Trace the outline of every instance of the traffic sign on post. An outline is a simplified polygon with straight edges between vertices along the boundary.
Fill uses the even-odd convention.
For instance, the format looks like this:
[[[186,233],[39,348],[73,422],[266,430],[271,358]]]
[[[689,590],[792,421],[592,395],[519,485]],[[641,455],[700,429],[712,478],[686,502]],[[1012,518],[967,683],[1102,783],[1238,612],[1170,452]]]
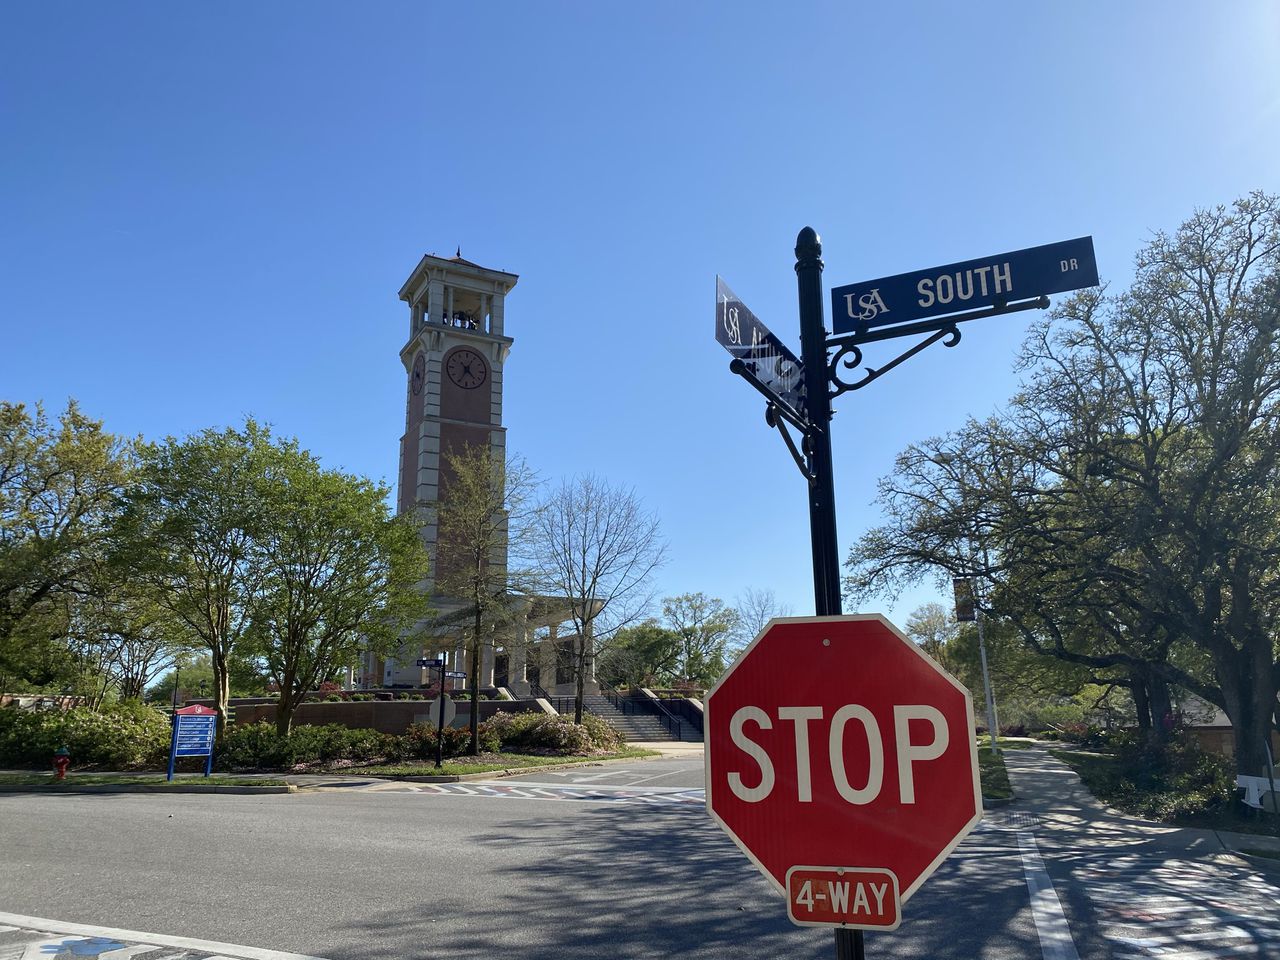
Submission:
[[[803,365],[793,352],[754,315],[721,278],[717,276],[716,339],[775,402],[782,404],[792,414],[802,417],[804,412]]]
[[[1099,284],[1092,237],[1081,238],[832,288],[832,329],[835,334],[862,333],[868,329],[1011,303]]]
[[[705,700],[707,805],[709,813],[787,899],[789,915],[798,923],[872,929],[893,929],[900,919],[899,909],[982,817],[972,704],[966,689],[880,615],[776,619],[767,626],[709,692]]]

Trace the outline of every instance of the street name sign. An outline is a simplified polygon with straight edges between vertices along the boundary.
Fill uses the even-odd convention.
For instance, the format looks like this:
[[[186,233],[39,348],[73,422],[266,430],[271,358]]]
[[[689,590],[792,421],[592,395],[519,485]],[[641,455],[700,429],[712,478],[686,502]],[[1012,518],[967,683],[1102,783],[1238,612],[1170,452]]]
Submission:
[[[1097,285],[1098,277],[1092,237],[1085,237],[838,287],[832,289],[832,329],[835,334],[863,333],[870,329],[1020,301]]]
[[[798,924],[891,930],[899,924],[901,908],[982,817],[972,704],[967,690],[881,615],[775,619],[759,634],[705,697],[706,800],[709,813],[787,900],[789,916]]]
[[[777,399],[796,414],[803,415],[805,409],[803,397],[803,364],[788,347],[753,314],[721,278],[717,276],[716,339],[734,358],[742,361],[748,371]]]
[[[421,668],[439,668],[444,666],[444,660],[440,658],[420,658],[416,661],[416,665]]]

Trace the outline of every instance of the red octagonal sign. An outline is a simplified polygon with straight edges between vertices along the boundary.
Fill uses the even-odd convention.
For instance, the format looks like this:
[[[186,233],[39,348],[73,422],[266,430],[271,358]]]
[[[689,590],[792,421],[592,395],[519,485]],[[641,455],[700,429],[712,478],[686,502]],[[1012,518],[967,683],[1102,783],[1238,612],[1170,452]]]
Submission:
[[[897,926],[897,904],[906,901],[983,817],[971,701],[967,690],[882,616],[874,615],[778,619],[771,622],[708,693],[705,701],[707,806],[711,815],[785,896],[794,920],[803,923],[806,906],[816,922],[886,928]],[[843,919],[823,919],[841,899],[848,902]],[[877,885],[868,879],[865,890],[856,878],[892,875]],[[889,879],[896,879],[897,898],[887,892]],[[788,871],[797,870],[789,889]]]

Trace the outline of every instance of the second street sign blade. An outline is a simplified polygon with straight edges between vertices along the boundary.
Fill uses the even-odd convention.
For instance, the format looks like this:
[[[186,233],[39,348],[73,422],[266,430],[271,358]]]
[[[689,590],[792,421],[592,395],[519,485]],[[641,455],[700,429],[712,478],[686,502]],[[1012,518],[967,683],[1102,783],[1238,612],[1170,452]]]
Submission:
[[[864,332],[869,329],[1004,304],[1097,285],[1098,279],[1092,237],[1085,237],[858,283],[832,288],[832,328],[835,335]]]
[[[781,402],[797,412],[804,412],[803,389],[803,365],[793,352],[753,314],[721,278],[717,276],[716,340],[735,358],[742,360],[750,373],[774,394]]]

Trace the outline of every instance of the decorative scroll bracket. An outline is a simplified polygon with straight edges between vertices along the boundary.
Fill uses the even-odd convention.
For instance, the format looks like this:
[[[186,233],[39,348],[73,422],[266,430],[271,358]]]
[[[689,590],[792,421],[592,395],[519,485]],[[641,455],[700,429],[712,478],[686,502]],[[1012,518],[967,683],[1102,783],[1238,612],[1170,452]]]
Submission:
[[[1033,299],[937,319],[863,331],[849,336],[827,339],[827,346],[837,350],[828,362],[828,380],[835,387],[829,396],[833,399],[844,393],[865,387],[906,360],[940,340],[948,347],[954,347],[961,341],[958,323],[1032,309],[1045,309],[1050,305],[1047,295]],[[914,335],[927,332],[927,337],[879,368],[866,367],[866,374],[853,382],[840,377],[840,368],[853,369],[863,364],[861,346],[868,343]]]

